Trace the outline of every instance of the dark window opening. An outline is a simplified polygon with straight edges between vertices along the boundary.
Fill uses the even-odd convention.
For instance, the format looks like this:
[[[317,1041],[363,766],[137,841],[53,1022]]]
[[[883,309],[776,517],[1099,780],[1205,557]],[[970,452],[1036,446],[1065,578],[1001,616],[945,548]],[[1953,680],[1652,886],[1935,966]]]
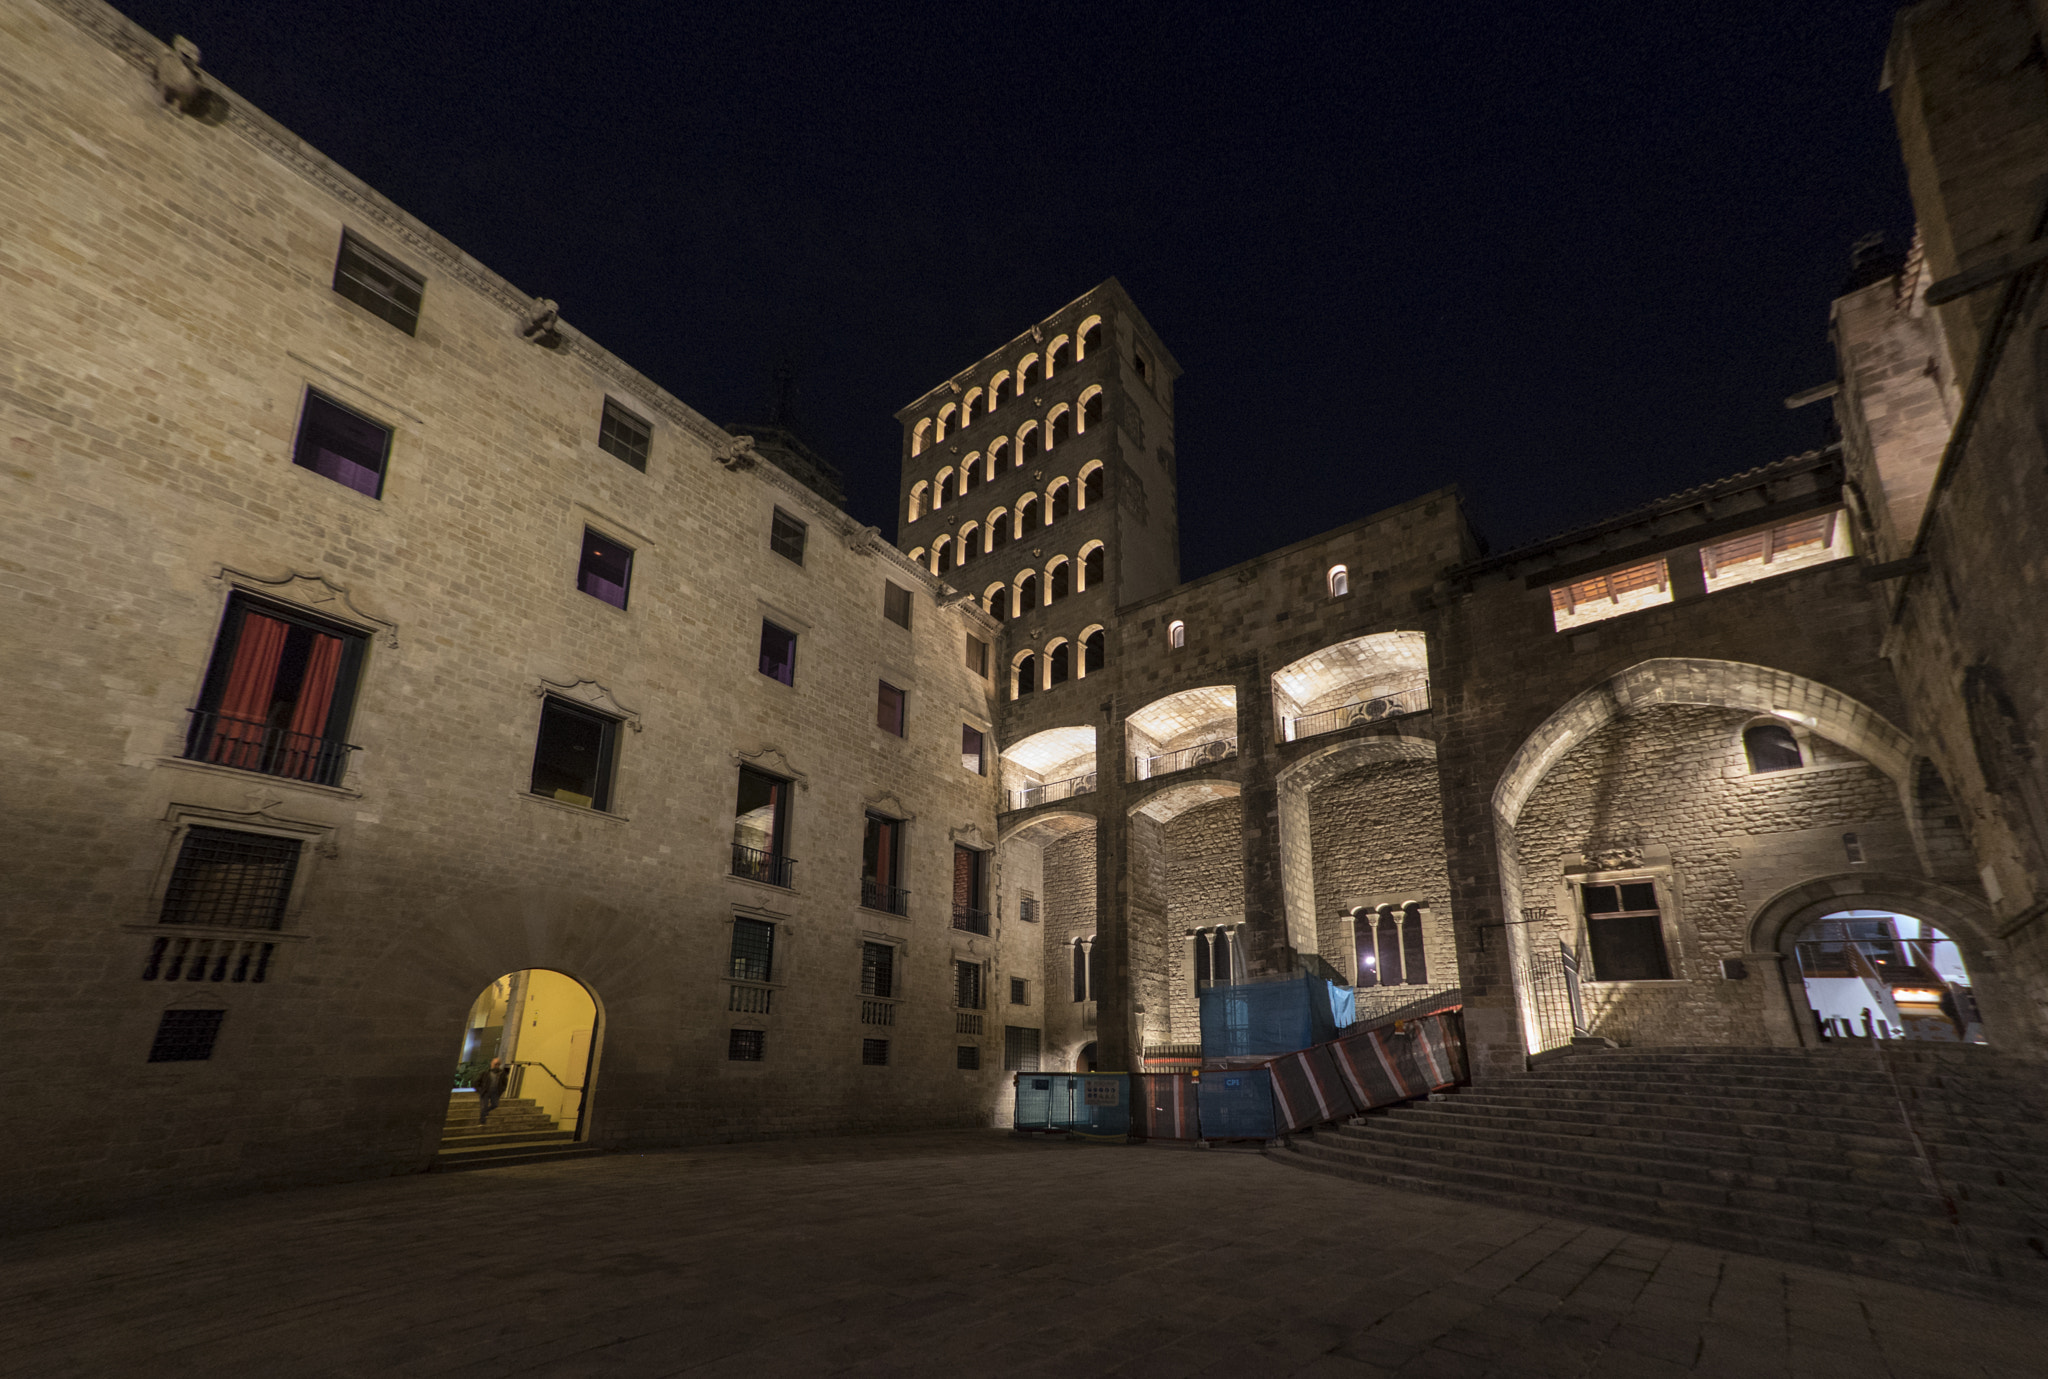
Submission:
[[[1088,327],[1081,335],[1081,352],[1083,356],[1100,348],[1102,341],[1102,327],[1099,322]]]
[[[1050,603],[1069,596],[1071,592],[1072,574],[1071,562],[1063,560],[1053,568],[1049,576],[1047,602]]]
[[[1020,921],[1038,923],[1038,900],[1033,892],[1026,890],[1020,892],[1018,904],[1018,914]]]
[[[1134,351],[1132,358],[1134,370],[1138,378],[1142,380],[1147,377],[1147,365],[1143,356]]]
[[[891,998],[895,997],[894,982],[895,946],[883,943],[863,942],[862,950],[861,994],[868,997]]]
[[[1405,973],[1408,984],[1425,985],[1428,981],[1427,959],[1424,945],[1423,924],[1419,905],[1411,904],[1404,907],[1400,929]]]
[[[1051,353],[1049,374],[1056,374],[1059,369],[1070,366],[1073,362],[1073,349],[1071,340],[1063,340],[1056,345]]]
[[[1758,724],[1747,728],[1743,734],[1743,743],[1751,774],[1759,774],[1799,768],[1804,764],[1800,746],[1789,729],[1779,724]]]
[[[770,538],[771,550],[799,565],[803,564],[807,528],[807,524],[778,508],[773,509]]]
[[[785,685],[793,685],[797,643],[797,634],[764,619],[761,633],[759,667],[760,673]]]
[[[1091,966],[1089,960],[1091,942],[1077,939],[1071,945],[1072,963],[1072,1000],[1077,1003],[1085,1002],[1091,996],[1090,976]]]
[[[1651,881],[1603,885],[1585,885],[1581,889],[1593,966],[1593,980],[1601,981],[1667,980],[1671,975],[1654,885]]]
[[[1031,533],[1038,528],[1038,509],[1035,501],[1028,498],[1019,502],[1016,509],[1016,531],[1020,538]]]
[[[185,833],[158,918],[164,924],[199,924],[275,930],[281,927],[301,852],[302,840],[234,830],[194,825]]]
[[[984,1007],[984,981],[985,971],[981,963],[956,960],[956,1004],[960,1009],[978,1010]]]
[[[965,661],[967,668],[985,679],[988,673],[989,647],[987,643],[971,634],[965,634]]]
[[[189,1061],[209,1060],[225,1015],[222,1009],[174,1009],[163,1012],[147,1058],[148,1062]]]
[[[230,601],[188,736],[186,758],[324,785],[340,785],[351,748],[344,740],[366,647],[366,638],[236,596]]]
[[[1020,396],[1031,386],[1035,385],[1040,379],[1040,365],[1038,360],[1034,358],[1020,366],[1017,376],[1017,391]]]
[[[1004,1071],[1037,1072],[1041,1070],[1040,1051],[1040,1030],[1034,1028],[1007,1026],[1005,1032]]]
[[[634,550],[587,527],[584,531],[577,586],[583,592],[620,609],[626,609]]]
[[[963,768],[978,775],[985,775],[985,741],[982,732],[970,725],[962,725],[961,762]]]
[[[729,1031],[728,1056],[729,1061],[764,1061],[765,1051],[765,1030],[734,1028]]]
[[[1073,492],[1071,484],[1063,483],[1054,490],[1051,498],[1048,516],[1048,524],[1062,520],[1070,516],[1073,510],[1072,505]]]
[[[1103,394],[1099,392],[1093,394],[1083,403],[1082,416],[1083,429],[1095,426],[1101,422],[1103,414]],[[1090,494],[1091,501],[1098,494]]]
[[[652,425],[608,397],[604,401],[601,418],[599,444],[602,449],[642,472],[647,469],[651,440]]]
[[[886,1066],[889,1062],[889,1040],[884,1039],[864,1038],[862,1042],[862,1050],[861,1063],[866,1066]]]
[[[891,582],[885,582],[884,614],[887,619],[906,629],[911,626],[912,608],[911,591]]]
[[[1101,584],[1105,577],[1106,569],[1106,547],[1096,546],[1088,552],[1083,561],[1083,582],[1085,587],[1094,588]]]
[[[390,428],[310,388],[305,395],[292,462],[372,498],[380,498],[393,432]]]
[[[1049,450],[1071,440],[1073,433],[1074,414],[1069,410],[1060,413],[1048,423],[1046,447]]]
[[[338,294],[368,310],[410,335],[416,334],[423,296],[424,278],[360,240],[350,232],[344,230],[332,287]]]
[[[739,772],[733,843],[733,875],[788,887],[793,862],[787,855],[789,782],[743,765]]]
[[[952,543],[943,537],[935,545],[934,573],[942,575],[947,573],[953,568]]]
[[[1056,686],[1067,682],[1071,676],[1072,658],[1072,643],[1062,642],[1048,653],[1048,685]]]
[[[905,736],[905,691],[882,680],[878,685],[877,714],[877,726],[886,732],[899,737]]]
[[[1010,980],[1010,1003],[1019,1005],[1028,1004],[1028,986],[1027,979],[1013,976]]]
[[[977,1070],[981,1067],[980,1056],[981,1052],[979,1046],[956,1046],[956,1068],[960,1070]]]
[[[1038,580],[1036,574],[1027,572],[1016,582],[1016,602],[1015,615],[1019,617],[1038,608]]]
[[[988,609],[990,616],[1000,622],[1008,620],[1009,614],[1009,596],[1007,586],[996,588],[989,596]]]
[[[889,913],[902,914],[907,911],[907,891],[899,888],[900,873],[901,821],[870,813],[865,818],[862,868],[862,905]]]
[[[564,803],[604,811],[608,810],[617,720],[550,696],[544,699],[531,777],[530,792]]]
[[[1084,674],[1099,671],[1104,667],[1106,656],[1106,633],[1101,629],[1089,634],[1083,641],[1083,666]]]
[[[1019,659],[1014,668],[1015,682],[1013,686],[1012,699],[1018,699],[1033,694],[1037,687],[1038,668],[1036,655],[1027,654]]]
[[[953,877],[953,927],[970,933],[987,934],[990,928],[986,902],[986,852],[956,844]]]
[[[743,981],[766,982],[771,981],[775,927],[772,923],[736,916],[733,921],[731,952],[730,978]]]

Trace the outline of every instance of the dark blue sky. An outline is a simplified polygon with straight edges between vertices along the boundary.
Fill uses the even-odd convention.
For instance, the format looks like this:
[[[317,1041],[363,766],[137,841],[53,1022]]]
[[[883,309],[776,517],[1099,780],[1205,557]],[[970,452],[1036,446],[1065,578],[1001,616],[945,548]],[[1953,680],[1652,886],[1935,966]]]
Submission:
[[[132,0],[123,8],[159,36],[190,35],[221,79],[525,290],[560,300],[565,317],[716,421],[763,416],[777,358],[799,361],[798,424],[846,473],[855,514],[893,533],[899,438],[892,412],[1106,276],[1120,277],[1187,370],[1177,392],[1184,573],[1191,578],[1455,480],[1497,550],[1817,443],[1824,409],[1787,413],[1782,397],[1833,375],[1824,327],[1855,236],[1883,228],[1901,245],[1911,219],[1879,74],[1892,6],[1843,0],[1733,0],[1720,4],[940,5],[406,3],[230,4],[222,0]]]

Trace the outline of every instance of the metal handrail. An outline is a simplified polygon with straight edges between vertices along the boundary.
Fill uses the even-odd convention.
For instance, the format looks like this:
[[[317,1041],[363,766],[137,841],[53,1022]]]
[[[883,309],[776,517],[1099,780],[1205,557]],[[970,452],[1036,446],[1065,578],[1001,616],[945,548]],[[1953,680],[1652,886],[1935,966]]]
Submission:
[[[1020,809],[1094,792],[1098,789],[1098,772],[1092,771],[1058,781],[1046,782],[1011,792],[1013,800],[1012,808]]]
[[[1286,738],[1290,741],[1340,730],[1358,724],[1427,711],[1430,707],[1428,682],[1423,680],[1397,690],[1372,694],[1335,708],[1286,719]]]
[[[1237,736],[1233,734],[1223,738],[1214,739],[1171,752],[1152,756],[1137,756],[1133,758],[1137,780],[1146,780],[1237,756]]]
[[[564,1091],[579,1092],[586,1089],[582,1086],[573,1086],[566,1083],[544,1063],[537,1060],[513,1060],[513,1066],[532,1067],[537,1067],[550,1076]]]
[[[185,754],[186,759],[337,787],[346,769],[349,753],[360,749],[356,745],[314,734],[296,733],[260,720],[194,708]]]
[[[989,912],[985,909],[964,905],[956,902],[953,906],[952,915],[952,928],[985,936],[989,933]]]

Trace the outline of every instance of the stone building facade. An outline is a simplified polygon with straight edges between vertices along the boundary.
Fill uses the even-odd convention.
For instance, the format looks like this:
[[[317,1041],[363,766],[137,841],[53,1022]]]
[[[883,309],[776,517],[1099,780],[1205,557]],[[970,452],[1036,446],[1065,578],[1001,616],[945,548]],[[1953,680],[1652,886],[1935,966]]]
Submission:
[[[1003,1123],[1012,1070],[1139,1066],[1194,1044],[1201,984],[1310,970],[1350,984],[1367,1015],[1458,994],[1479,1078],[1568,1042],[1803,1046],[1831,1038],[1801,981],[1801,935],[1854,909],[1910,917],[1956,940],[1982,1037],[2019,1053],[2048,1053],[2039,587],[2042,498],[2037,258],[1949,297],[1987,253],[2019,255],[2039,237],[2014,170],[2048,161],[2037,89],[1981,55],[2039,29],[2023,5],[1932,0],[1903,14],[1888,66],[1925,237],[1902,265],[1868,254],[1834,312],[1843,439],[1524,548],[1491,554],[1445,488],[1194,581],[1180,579],[1173,356],[1114,279],[1085,293],[904,407],[896,544],[841,511],[836,473],[786,428],[720,429],[95,0],[0,0],[0,186],[6,487],[0,628],[33,676],[1,732],[6,1032],[27,1067],[5,1197],[18,1224],[193,1193],[419,1170],[434,1157],[453,1062],[519,1001],[510,973],[568,978],[592,1003],[575,1134],[615,1147],[857,1128]],[[1971,142],[1973,117],[2011,136]]]

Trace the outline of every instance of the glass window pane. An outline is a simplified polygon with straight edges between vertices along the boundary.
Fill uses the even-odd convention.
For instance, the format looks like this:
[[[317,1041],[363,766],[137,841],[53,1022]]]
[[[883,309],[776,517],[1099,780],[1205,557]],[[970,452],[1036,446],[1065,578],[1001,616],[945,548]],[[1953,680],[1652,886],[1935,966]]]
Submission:
[[[532,792],[561,802],[602,810],[608,808],[608,778],[609,720],[551,699],[544,701],[530,787]]]
[[[1670,978],[1659,918],[1653,915],[1593,919],[1588,922],[1589,943],[1591,947],[1595,981],[1661,980]]]
[[[646,471],[651,440],[651,425],[607,397],[603,408],[599,441],[601,448],[639,470]]]
[[[1620,888],[1621,909],[1625,911],[1641,911],[1657,909],[1654,884],[1649,882],[1623,884]]]
[[[733,921],[731,975],[734,979],[766,982],[771,979],[774,926],[768,922],[736,917]]]
[[[297,464],[373,498],[379,498],[391,436],[390,429],[310,389],[305,399],[292,461]]]
[[[786,685],[793,685],[796,644],[796,634],[773,623],[763,620],[759,668],[761,673]]]
[[[621,609],[626,608],[633,552],[630,548],[586,527],[579,569],[578,588],[584,592]]]

